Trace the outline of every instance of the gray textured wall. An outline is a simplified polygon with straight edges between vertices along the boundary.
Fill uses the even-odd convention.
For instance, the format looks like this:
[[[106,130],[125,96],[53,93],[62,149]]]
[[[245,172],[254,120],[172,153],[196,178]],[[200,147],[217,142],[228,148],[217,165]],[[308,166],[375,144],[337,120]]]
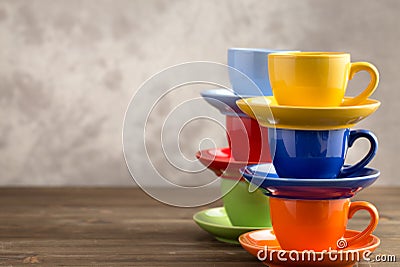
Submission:
[[[400,185],[400,180],[396,172],[397,156],[400,146],[398,135],[400,129],[398,76],[400,56],[400,0],[333,1],[329,0],[285,1],[234,1],[230,0],[176,1],[164,0],[152,1],[44,1],[34,0],[28,1],[2,0],[0,7],[0,185],[131,185],[132,181],[126,169],[122,153],[121,136],[123,117],[130,98],[144,80],[167,66],[194,60],[207,60],[226,63],[226,48],[231,47],[259,47],[285,49],[349,51],[354,59],[374,62],[381,72],[381,83],[373,97],[382,101],[383,105],[378,112],[358,126],[373,130],[380,138],[380,150],[372,165],[382,170],[382,176],[378,183]],[[366,84],[367,75],[361,75],[350,84],[350,91]],[[350,154],[350,161],[357,158],[363,149]]]

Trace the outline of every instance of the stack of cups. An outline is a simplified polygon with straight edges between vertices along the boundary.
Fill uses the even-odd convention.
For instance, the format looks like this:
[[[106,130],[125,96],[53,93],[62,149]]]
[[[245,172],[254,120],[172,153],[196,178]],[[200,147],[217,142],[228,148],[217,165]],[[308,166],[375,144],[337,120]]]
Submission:
[[[266,195],[270,197],[270,209],[273,232],[281,249],[301,251],[306,250],[320,251],[336,249],[359,249],[366,245],[378,223],[378,211],[371,203],[363,201],[350,202],[351,197],[374,182],[379,176],[379,170],[365,167],[376,154],[378,143],[374,134],[366,129],[352,129],[358,122],[372,114],[380,105],[379,101],[368,98],[377,87],[379,78],[377,69],[371,64],[366,62],[350,62],[350,54],[334,52],[281,52],[270,54],[268,58],[269,81],[272,87],[273,96],[260,97],[238,100],[237,105],[247,114],[257,120],[263,126],[268,127],[268,140],[273,164],[260,164],[244,167],[241,171],[245,179],[261,187]],[[367,71],[371,78],[367,88],[356,97],[344,97],[348,82],[358,71]],[[360,138],[366,138],[371,146],[368,153],[354,165],[349,166],[344,164],[348,149]],[[362,232],[347,230],[348,220],[359,210],[366,210],[370,217],[370,223]],[[241,244],[247,249],[249,244]]]

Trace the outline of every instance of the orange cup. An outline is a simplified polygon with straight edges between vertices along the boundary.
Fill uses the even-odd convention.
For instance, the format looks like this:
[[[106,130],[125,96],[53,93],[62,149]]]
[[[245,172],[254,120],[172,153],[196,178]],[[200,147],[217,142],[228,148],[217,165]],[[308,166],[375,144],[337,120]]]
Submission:
[[[282,249],[289,250],[296,250],[300,251],[305,250],[321,251],[326,250],[342,249],[355,244],[369,237],[375,229],[378,223],[379,217],[377,209],[371,203],[363,201],[350,202],[350,199],[318,200],[308,200],[275,198],[270,197],[270,214],[272,222],[273,230]],[[369,212],[371,218],[369,224],[363,231],[356,235],[349,238],[344,238],[348,220],[359,210],[365,210]]]

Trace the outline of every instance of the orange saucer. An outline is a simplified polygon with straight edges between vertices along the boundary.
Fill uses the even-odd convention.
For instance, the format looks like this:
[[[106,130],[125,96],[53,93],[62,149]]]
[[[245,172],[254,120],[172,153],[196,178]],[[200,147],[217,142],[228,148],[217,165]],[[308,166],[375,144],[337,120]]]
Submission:
[[[365,253],[368,251],[372,252],[380,245],[380,239],[373,235],[371,235],[366,239],[352,246],[339,251],[335,250],[324,252],[317,252],[310,254],[306,252],[296,251],[287,251],[281,249],[272,229],[265,229],[249,232],[244,234],[239,237],[239,241],[244,249],[270,267],[287,266],[325,266],[346,267],[350,267],[355,265],[357,261],[362,261]],[[345,237],[350,237],[359,233],[359,231],[350,230],[346,230]],[[365,255],[371,257],[368,253]]]

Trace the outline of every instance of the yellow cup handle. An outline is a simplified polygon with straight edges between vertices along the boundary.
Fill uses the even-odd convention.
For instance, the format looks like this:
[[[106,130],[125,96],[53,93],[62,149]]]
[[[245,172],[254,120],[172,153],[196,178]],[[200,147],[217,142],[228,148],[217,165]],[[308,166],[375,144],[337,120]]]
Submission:
[[[350,69],[349,78],[351,80],[357,72],[362,71],[367,71],[369,74],[371,78],[370,82],[365,90],[357,96],[353,98],[349,98],[344,100],[343,99],[342,106],[356,105],[365,100],[370,96],[371,96],[377,87],[379,82],[379,73],[376,67],[370,63],[366,62],[353,62],[355,63],[350,63],[351,65]]]

